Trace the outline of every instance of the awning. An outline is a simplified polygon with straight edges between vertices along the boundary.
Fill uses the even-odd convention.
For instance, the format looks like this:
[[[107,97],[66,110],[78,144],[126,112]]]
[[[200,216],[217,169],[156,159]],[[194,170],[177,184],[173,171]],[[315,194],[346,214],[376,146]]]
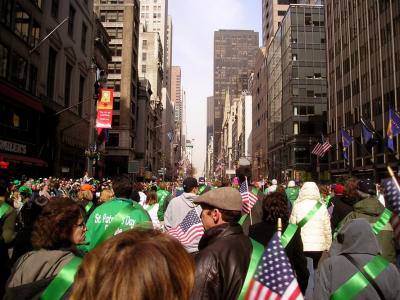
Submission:
[[[22,164],[31,165],[42,167],[48,167],[48,166],[47,162],[37,158],[20,155],[7,153],[0,153],[0,158],[2,158],[6,161],[12,163],[18,163]]]
[[[42,103],[38,100],[16,89],[3,83],[0,83],[0,93],[9,98],[13,100],[31,108],[39,112],[44,113],[44,109]]]

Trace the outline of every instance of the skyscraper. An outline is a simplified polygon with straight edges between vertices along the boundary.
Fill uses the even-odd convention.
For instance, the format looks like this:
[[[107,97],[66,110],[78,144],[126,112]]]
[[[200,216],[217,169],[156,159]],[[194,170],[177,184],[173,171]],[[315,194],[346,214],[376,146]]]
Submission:
[[[106,174],[109,176],[128,172],[128,162],[135,159],[135,142],[134,138],[136,129],[136,118],[138,78],[138,54],[139,32],[139,0],[121,1],[117,4],[111,1],[95,0],[94,8],[110,38],[110,46],[112,54],[112,62],[109,63],[108,72],[107,85],[114,90],[114,102],[113,121],[112,128],[109,135],[109,140],[106,145],[107,150],[106,163]]]
[[[328,129],[330,140],[333,145],[330,158],[330,169],[333,176],[340,176],[351,173],[356,175],[361,174],[378,179],[386,175],[386,165],[396,166],[398,162],[399,149],[399,138],[394,138],[394,154],[387,150],[384,139],[374,147],[367,147],[362,137],[362,129],[361,118],[372,123],[377,133],[375,136],[385,138],[388,125],[388,116],[389,108],[400,110],[400,1],[339,1],[326,0],[327,17],[326,24],[327,28],[328,90]],[[344,161],[342,142],[340,132],[341,128],[348,130],[353,137],[353,142],[347,151],[348,160]]]
[[[263,46],[266,47],[268,46],[270,42],[278,28],[287,10],[290,3],[295,3],[299,2],[295,0],[289,1],[291,0],[262,0],[262,26]]]
[[[218,155],[222,159],[220,140],[222,129],[222,125],[224,109],[225,97],[228,90],[232,97],[239,97],[242,91],[247,89],[248,78],[254,69],[256,53],[258,49],[259,37],[259,33],[249,30],[220,30],[214,32],[214,123],[214,147],[213,151],[214,159],[214,166],[217,166]]]
[[[161,42],[163,49],[163,65],[164,69],[166,68],[167,58],[167,53],[170,53],[170,49],[166,51],[166,47],[168,46],[169,42],[167,42],[168,10],[168,0],[140,0],[140,23],[144,24],[145,28],[144,32],[145,31],[150,32],[158,32],[160,35]]]

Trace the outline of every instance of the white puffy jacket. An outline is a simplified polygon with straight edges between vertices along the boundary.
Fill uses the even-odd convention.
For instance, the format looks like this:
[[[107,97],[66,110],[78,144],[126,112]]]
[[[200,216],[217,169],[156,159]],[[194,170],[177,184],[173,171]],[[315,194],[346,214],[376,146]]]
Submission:
[[[325,205],[322,205],[319,209],[305,225],[301,228],[301,234],[304,252],[311,251],[322,251],[329,250],[332,242],[331,233],[331,228],[329,214]],[[295,224],[299,223],[315,205],[320,199],[320,193],[317,185],[313,182],[306,182],[300,190],[298,198],[295,202],[292,211],[289,222]]]

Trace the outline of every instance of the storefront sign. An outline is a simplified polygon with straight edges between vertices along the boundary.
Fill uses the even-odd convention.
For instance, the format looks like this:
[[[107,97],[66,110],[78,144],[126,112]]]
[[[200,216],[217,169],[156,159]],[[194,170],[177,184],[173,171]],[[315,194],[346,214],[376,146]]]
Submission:
[[[22,144],[16,143],[11,142],[3,140],[0,140],[0,150],[16,153],[25,154],[27,153],[27,146]]]
[[[101,89],[100,92],[100,98],[97,103],[97,109],[96,128],[111,128],[112,121],[113,103],[113,90],[111,89]]]

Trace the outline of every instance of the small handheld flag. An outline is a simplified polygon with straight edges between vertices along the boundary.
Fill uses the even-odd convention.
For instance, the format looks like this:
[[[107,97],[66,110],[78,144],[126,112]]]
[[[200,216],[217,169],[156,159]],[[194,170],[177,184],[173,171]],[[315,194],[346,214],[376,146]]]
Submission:
[[[250,213],[251,210],[254,205],[257,201],[258,200],[257,196],[250,192],[248,188],[248,186],[247,177],[246,180],[240,185],[239,190],[240,193],[242,198],[242,210],[247,213]]]
[[[246,300],[286,299],[301,300],[303,297],[296,279],[291,268],[291,265],[281,244],[277,232],[270,241],[261,259],[246,294]]]

